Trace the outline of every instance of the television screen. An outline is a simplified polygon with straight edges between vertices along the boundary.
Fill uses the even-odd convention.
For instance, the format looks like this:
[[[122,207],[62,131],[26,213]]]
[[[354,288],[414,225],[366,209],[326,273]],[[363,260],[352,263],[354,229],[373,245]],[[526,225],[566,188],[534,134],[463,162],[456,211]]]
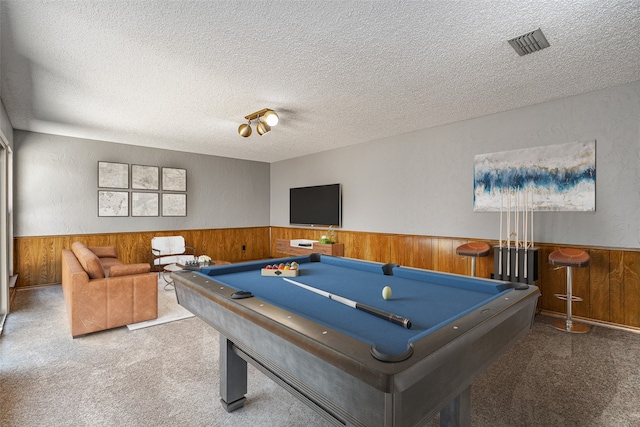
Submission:
[[[341,184],[326,185],[294,188],[290,188],[290,223],[300,225],[337,226],[341,225]]]

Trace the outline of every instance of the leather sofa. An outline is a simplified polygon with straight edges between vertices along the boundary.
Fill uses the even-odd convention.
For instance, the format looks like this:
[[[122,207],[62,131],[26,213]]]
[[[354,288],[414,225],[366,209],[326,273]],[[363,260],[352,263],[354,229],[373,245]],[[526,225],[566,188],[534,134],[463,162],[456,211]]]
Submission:
[[[73,337],[99,331],[157,318],[158,314],[158,275],[150,271],[150,264],[125,264],[118,260],[116,246],[87,247],[79,242],[75,242],[70,249],[62,249],[62,285],[67,312]]]

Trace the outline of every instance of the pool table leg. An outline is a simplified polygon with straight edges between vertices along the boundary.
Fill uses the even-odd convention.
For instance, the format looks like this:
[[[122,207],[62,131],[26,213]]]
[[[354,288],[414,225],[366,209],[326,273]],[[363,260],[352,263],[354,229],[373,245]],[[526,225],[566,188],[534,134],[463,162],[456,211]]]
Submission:
[[[469,386],[455,398],[444,408],[440,411],[440,427],[451,427],[455,426],[458,427],[471,426],[471,386]]]
[[[227,412],[232,412],[242,407],[246,400],[245,395],[247,392],[247,362],[238,356],[233,350],[233,343],[221,334],[220,336],[220,350],[219,354],[220,368],[220,401]]]

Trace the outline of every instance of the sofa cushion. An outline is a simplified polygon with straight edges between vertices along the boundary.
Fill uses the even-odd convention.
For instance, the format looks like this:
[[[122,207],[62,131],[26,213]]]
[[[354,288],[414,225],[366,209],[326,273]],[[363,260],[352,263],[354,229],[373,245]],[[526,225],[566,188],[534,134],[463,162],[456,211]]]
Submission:
[[[97,247],[89,247],[89,249],[93,252],[100,258],[118,258],[116,246],[99,246]]]
[[[79,242],[74,242],[71,247],[72,250],[76,256],[77,256],[76,252],[81,249],[86,247],[83,243]]]
[[[143,263],[136,264],[126,264],[114,265],[110,267],[110,273],[109,277],[117,277],[129,275],[141,274],[150,272],[150,265]]]
[[[72,250],[80,263],[91,279],[99,279],[105,277],[102,265],[98,257],[89,249],[79,242],[74,242],[72,245]]]
[[[111,267],[115,265],[119,265],[124,264],[116,258],[99,258],[100,262],[102,265],[104,271],[105,277],[110,277],[110,271]]]

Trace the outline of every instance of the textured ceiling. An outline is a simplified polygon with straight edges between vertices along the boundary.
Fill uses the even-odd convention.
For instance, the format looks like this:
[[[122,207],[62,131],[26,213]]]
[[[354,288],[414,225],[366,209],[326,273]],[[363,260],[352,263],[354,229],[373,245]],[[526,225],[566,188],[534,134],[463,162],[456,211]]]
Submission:
[[[515,1],[490,0],[373,1],[69,1],[1,0],[1,96],[14,128],[39,132],[244,159],[272,162],[396,135],[640,80],[640,0],[565,0]],[[278,111],[282,122],[269,133],[242,138],[236,132],[246,115],[267,106]],[[506,41],[540,27],[552,46],[521,58]]]

